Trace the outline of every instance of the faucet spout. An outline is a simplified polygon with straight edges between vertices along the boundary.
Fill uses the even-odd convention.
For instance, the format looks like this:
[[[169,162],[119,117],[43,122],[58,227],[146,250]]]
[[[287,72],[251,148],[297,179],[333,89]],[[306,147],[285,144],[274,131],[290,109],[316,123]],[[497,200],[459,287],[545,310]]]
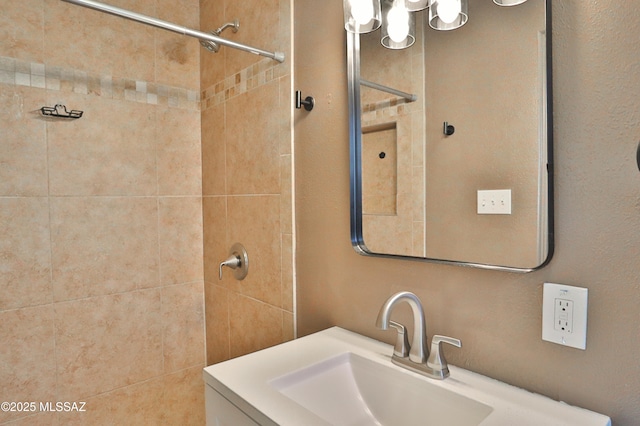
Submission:
[[[389,298],[380,309],[376,322],[376,326],[383,330],[387,330],[390,325],[390,319],[391,313],[396,304],[403,301],[407,302],[411,308],[413,314],[414,326],[411,346],[409,353],[409,358],[413,363],[425,364],[429,354],[426,343],[427,339],[425,318],[423,308],[420,301],[416,295],[407,291],[397,293]]]

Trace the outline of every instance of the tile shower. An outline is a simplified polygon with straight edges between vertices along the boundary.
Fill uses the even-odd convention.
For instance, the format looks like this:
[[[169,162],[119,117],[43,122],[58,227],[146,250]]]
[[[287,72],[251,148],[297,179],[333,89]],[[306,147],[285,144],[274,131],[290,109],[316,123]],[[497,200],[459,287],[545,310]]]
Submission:
[[[200,46],[196,41],[53,0],[31,0],[4,3],[0,21],[0,100],[4,106],[0,121],[0,260],[0,401],[86,401],[85,413],[24,412],[0,413],[0,424],[99,424],[111,422],[134,424],[204,424],[201,369],[205,364],[290,339],[293,335],[291,190],[291,140],[289,112],[276,110],[289,101],[290,70],[253,59],[236,59],[228,51],[202,60],[202,86],[200,79]],[[237,6],[212,1],[122,0],[112,4],[195,28],[214,28],[225,14],[245,15]],[[252,151],[268,155],[268,163],[240,189],[223,184],[235,180],[233,166],[244,169],[253,161],[242,152],[234,153],[229,132],[243,129],[248,104],[256,116],[256,102],[265,113],[262,131],[271,136],[263,149],[258,141]],[[217,283],[217,264],[235,238],[242,239],[254,260],[254,278],[239,286],[229,280]],[[78,121],[42,120],[37,109],[59,103],[85,112]],[[288,6],[277,2],[276,29],[289,33]],[[217,121],[216,111],[226,112],[227,120]],[[256,323],[264,326],[259,338],[255,337]],[[256,135],[239,135],[257,141]]]

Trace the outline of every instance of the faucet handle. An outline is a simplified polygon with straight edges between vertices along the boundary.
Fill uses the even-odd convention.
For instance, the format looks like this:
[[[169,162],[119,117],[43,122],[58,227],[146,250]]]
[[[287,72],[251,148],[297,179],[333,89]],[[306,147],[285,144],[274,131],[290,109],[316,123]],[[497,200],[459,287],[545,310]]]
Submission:
[[[405,326],[390,319],[389,324],[390,326],[397,330],[397,337],[396,342],[394,348],[394,355],[403,358],[407,358],[409,355],[410,346],[408,340],[407,331]]]
[[[461,341],[458,339],[450,337],[438,335],[434,335],[432,339],[431,348],[431,352],[427,362],[427,365],[442,379],[443,379],[449,376],[449,371],[447,362],[441,349],[440,343],[447,343],[458,347],[462,347]]]
[[[234,277],[238,280],[242,280],[246,277],[248,273],[249,261],[247,252],[243,245],[239,243],[235,243],[230,250],[228,258],[219,264],[219,279],[222,280],[223,276],[223,267],[228,267],[234,271]]]

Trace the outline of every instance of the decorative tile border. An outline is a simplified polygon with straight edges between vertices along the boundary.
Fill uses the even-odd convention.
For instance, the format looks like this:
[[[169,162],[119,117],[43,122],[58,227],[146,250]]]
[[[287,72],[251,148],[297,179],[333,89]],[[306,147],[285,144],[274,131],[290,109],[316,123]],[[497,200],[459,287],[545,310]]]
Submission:
[[[266,58],[209,87],[201,92],[202,106],[202,110],[204,110],[247,92],[279,78],[283,76],[287,68],[268,58]]]
[[[0,83],[46,89],[49,90],[99,96],[111,99],[122,100],[155,105],[165,105],[176,108],[194,110],[200,110],[200,95],[198,91],[175,87],[143,81],[95,75],[82,71],[24,61],[9,57],[0,57]]]
[[[362,107],[362,125],[370,124],[383,118],[396,117],[412,112],[411,103],[406,101],[404,98],[386,100],[376,103],[364,104]]]

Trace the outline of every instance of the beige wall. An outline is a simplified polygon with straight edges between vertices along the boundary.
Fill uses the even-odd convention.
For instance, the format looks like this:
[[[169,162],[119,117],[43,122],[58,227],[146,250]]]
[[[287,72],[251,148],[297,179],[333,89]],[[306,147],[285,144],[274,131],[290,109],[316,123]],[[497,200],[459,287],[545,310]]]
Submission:
[[[201,29],[212,30],[238,17],[241,29],[235,34],[230,31],[223,33],[228,39],[269,50],[285,52],[287,60],[281,64],[269,59],[222,47],[219,53],[203,55],[201,67],[204,237],[207,349],[208,365],[293,339],[293,276],[292,267],[293,239],[292,212],[291,97],[290,20],[291,9],[289,0],[252,1],[248,2],[203,0],[201,4]],[[230,269],[225,269],[222,282],[218,278],[218,264],[228,257],[230,247],[236,242],[243,243],[249,255],[249,274],[243,281],[236,281]]]
[[[341,1],[297,0],[295,17],[296,27],[307,31],[296,31],[296,86],[313,94],[319,102],[314,111],[296,124],[296,245],[298,331],[301,336],[336,324],[391,343],[394,336],[377,330],[373,324],[379,308],[394,291],[409,290],[417,293],[425,306],[429,332],[454,336],[463,340],[462,349],[447,348],[447,356],[452,363],[548,396],[610,415],[616,425],[635,425],[640,417],[640,366],[636,358],[640,350],[639,280],[640,224],[638,209],[639,174],[634,159],[639,136],[638,130],[640,99],[638,95],[640,18],[632,1],[585,2],[581,0],[554,1],[554,81],[556,189],[556,253],[550,264],[540,271],[523,275],[360,256],[349,245],[349,164],[347,108]],[[586,352],[541,341],[541,307],[542,285],[546,281],[589,287],[589,334]],[[400,320],[406,321],[407,311],[398,313]]]
[[[0,424],[16,420],[18,424],[203,424],[204,418],[201,371],[205,359],[204,338],[201,187],[198,42],[54,0],[2,1],[0,24],[0,175],[0,401],[86,401],[85,413],[0,413]],[[116,5],[197,27],[198,3],[193,1],[176,3],[168,0],[121,0]],[[58,103],[85,113],[76,121],[42,120],[37,109]]]

